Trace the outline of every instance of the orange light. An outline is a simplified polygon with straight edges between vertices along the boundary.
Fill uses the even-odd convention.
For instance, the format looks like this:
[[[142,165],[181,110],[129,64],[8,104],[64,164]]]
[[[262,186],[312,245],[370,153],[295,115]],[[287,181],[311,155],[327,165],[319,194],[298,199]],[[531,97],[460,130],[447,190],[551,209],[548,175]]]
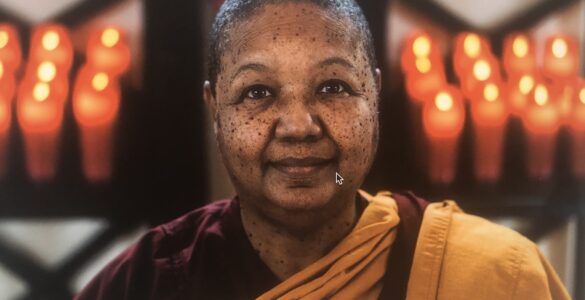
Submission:
[[[0,78],[1,80],[4,76],[4,65],[2,61],[0,61]]]
[[[443,111],[443,112],[451,110],[453,107],[453,99],[451,95],[445,92],[439,92],[435,98],[435,106],[436,106],[438,110]]]
[[[533,77],[529,75],[523,75],[519,81],[518,86],[519,90],[522,95],[527,95],[531,92],[534,87],[535,82]]]
[[[120,38],[120,32],[117,30],[113,28],[108,28],[103,31],[103,32],[101,36],[101,41],[103,45],[109,48],[113,47],[119,42]]]
[[[2,61],[4,65],[5,72],[10,73],[14,73],[19,68],[22,61],[22,53],[17,29],[13,26],[9,24],[5,23],[0,23],[0,61]]]
[[[412,48],[413,52],[416,57],[425,57],[430,55],[431,51],[431,43],[429,39],[425,36],[420,36],[413,41]]]
[[[95,74],[92,80],[92,87],[97,91],[103,91],[107,87],[109,83],[109,79],[108,75],[102,72]]]
[[[518,35],[514,40],[513,45],[513,52],[516,57],[523,58],[527,55],[529,50],[529,46],[528,41],[526,37],[522,35]]]
[[[464,52],[468,57],[475,58],[477,58],[479,55],[481,51],[481,43],[480,39],[478,35],[474,33],[470,33],[465,36],[463,44]]]
[[[44,49],[48,51],[52,51],[59,47],[60,43],[60,37],[58,33],[52,30],[50,30],[45,33],[44,34],[42,38],[42,45]]]
[[[9,35],[6,31],[2,30],[1,32],[0,30],[0,49],[1,49],[5,48],[8,44],[9,40]]]
[[[55,64],[49,61],[45,61],[40,64],[37,70],[37,76],[40,81],[45,82],[50,82],[55,79],[57,71],[56,68]]]
[[[114,26],[110,26],[105,28],[98,28],[91,31],[86,49],[87,63],[93,68],[97,70],[102,70],[115,77],[119,76],[127,70],[130,65],[131,56],[130,54],[130,50],[124,38],[124,32],[120,29]]]
[[[579,93],[579,99],[582,104],[585,104],[585,88],[582,88]]]
[[[34,86],[33,91],[33,97],[36,101],[41,102],[43,102],[49,97],[50,93],[50,88],[48,84],[47,83],[39,82]]]
[[[430,60],[426,57],[418,57],[415,62],[417,70],[421,73],[424,74],[428,73],[431,69],[432,65]]]
[[[567,54],[568,50],[568,46],[566,41],[562,38],[557,38],[553,40],[551,51],[556,58],[564,58]]]
[[[542,106],[546,105],[549,99],[549,95],[548,90],[545,85],[539,84],[535,86],[534,95],[534,100],[537,105]]]
[[[488,79],[491,75],[491,68],[489,64],[486,60],[479,60],[474,64],[473,69],[473,73],[476,79],[480,81],[484,81]]]
[[[499,89],[496,84],[490,83],[484,87],[484,98],[489,102],[493,102],[497,100],[499,96]]]

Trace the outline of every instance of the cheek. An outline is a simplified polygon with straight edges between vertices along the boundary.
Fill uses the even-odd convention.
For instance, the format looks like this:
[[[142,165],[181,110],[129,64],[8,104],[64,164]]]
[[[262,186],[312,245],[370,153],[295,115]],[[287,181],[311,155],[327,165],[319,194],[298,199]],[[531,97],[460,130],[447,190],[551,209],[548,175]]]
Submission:
[[[340,104],[327,110],[322,117],[329,130],[331,137],[338,146],[340,151],[341,169],[347,172],[356,172],[362,169],[362,166],[368,167],[372,158],[371,152],[374,146],[374,136],[377,129],[377,119],[375,105],[369,101],[358,100],[357,104],[355,103]]]
[[[266,145],[271,126],[270,122],[266,118],[256,117],[235,110],[224,112],[219,114],[218,125],[218,137],[224,158],[227,163],[230,170],[236,177],[251,177],[241,175],[260,172],[262,160],[262,153]]]

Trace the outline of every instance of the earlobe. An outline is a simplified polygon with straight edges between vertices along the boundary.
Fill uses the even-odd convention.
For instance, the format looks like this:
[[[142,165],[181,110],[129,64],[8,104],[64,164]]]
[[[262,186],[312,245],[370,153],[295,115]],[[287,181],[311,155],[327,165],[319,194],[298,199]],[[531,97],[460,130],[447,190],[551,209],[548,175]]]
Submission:
[[[216,100],[209,81],[207,79],[204,83],[203,90],[203,97],[206,104],[209,110],[209,112],[213,119],[213,120],[215,124],[216,118],[217,109],[216,106]]]
[[[375,80],[377,88],[378,93],[380,93],[382,88],[382,77],[381,70],[378,68],[376,68],[375,71]]]

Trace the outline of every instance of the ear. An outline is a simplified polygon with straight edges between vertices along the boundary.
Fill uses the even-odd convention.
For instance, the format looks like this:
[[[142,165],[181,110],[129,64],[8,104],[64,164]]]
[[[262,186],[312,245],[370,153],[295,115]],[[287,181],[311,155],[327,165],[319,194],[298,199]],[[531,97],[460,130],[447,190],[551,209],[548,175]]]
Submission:
[[[210,83],[207,79],[204,83],[203,88],[203,97],[208,109],[214,123],[216,122],[217,107],[216,106],[216,97],[215,97],[211,87]]]
[[[382,88],[382,77],[381,70],[378,68],[375,69],[375,73],[374,75],[378,93],[380,93]]]

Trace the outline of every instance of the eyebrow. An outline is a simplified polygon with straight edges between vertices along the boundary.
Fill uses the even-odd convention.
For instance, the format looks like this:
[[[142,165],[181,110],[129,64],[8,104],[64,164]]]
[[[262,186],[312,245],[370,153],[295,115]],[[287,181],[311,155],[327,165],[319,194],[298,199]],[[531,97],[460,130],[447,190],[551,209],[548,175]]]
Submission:
[[[344,66],[350,69],[354,70],[355,68],[353,64],[347,60],[341,57],[333,57],[325,59],[317,64],[317,67],[324,67],[337,64],[340,65]]]
[[[236,77],[241,73],[250,70],[260,72],[265,72],[271,69],[267,66],[260,63],[249,63],[241,66],[238,69],[231,77],[230,82],[233,82]]]

